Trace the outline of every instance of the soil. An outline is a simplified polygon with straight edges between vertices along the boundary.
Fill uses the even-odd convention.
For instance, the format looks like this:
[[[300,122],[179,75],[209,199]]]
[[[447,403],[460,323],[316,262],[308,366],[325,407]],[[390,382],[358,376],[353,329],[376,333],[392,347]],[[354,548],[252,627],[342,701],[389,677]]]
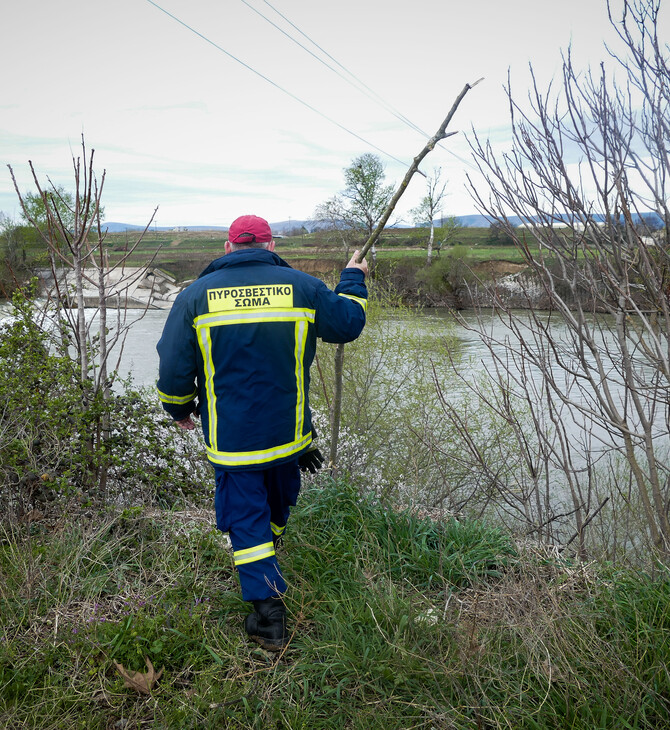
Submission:
[[[339,272],[347,262],[341,257],[334,256],[330,258],[323,257],[319,258],[291,258],[289,262],[292,267],[315,276],[329,274],[333,272]]]
[[[484,261],[473,266],[474,272],[483,278],[497,278],[508,275],[517,273],[526,268],[526,265],[508,261],[497,260],[491,261]]]

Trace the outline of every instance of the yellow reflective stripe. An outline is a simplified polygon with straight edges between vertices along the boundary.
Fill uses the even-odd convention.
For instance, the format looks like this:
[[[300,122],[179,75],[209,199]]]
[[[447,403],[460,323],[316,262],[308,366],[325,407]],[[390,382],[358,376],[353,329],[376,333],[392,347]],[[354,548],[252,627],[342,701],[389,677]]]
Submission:
[[[209,425],[209,444],[207,448],[208,457],[211,462],[225,466],[258,465],[289,456],[300,451],[311,442],[311,433],[303,437],[305,392],[304,381],[304,354],[307,342],[308,324],[315,322],[315,310],[304,308],[288,308],[284,310],[247,310],[243,312],[213,312],[196,317],[194,323],[197,338],[203,358]],[[295,322],[295,373],[297,390],[295,439],[291,442],[264,450],[244,452],[224,452],[218,450],[218,424],[214,383],[215,369],[212,356],[211,328],[223,325],[265,323],[271,322]]]
[[[282,535],[285,530],[286,525],[282,526],[281,527],[276,525],[276,524],[272,522],[270,523],[272,531],[274,535],[278,536]]]
[[[311,432],[297,440],[289,443],[263,450],[240,452],[221,452],[208,447],[207,454],[210,461],[223,466],[242,466],[263,464],[277,459],[290,456],[304,449],[312,440]]]
[[[188,403],[196,397],[197,391],[195,390],[190,394],[186,396],[179,396],[169,395],[164,393],[157,389],[158,391],[160,401],[164,403],[182,405]]]
[[[233,552],[234,562],[236,566],[261,560],[275,555],[275,551],[273,542],[269,542],[253,547]]]
[[[296,441],[300,439],[303,431],[304,419],[304,404],[305,400],[304,375],[304,369],[303,365],[307,334],[307,326],[304,320],[296,322],[295,328],[295,371],[297,394],[296,402],[295,435],[294,437]]]
[[[214,385],[214,374],[215,370],[212,355],[212,343],[209,329],[206,328],[196,329],[197,336],[203,359],[203,367],[205,375],[205,388],[207,395],[207,402],[209,426],[209,437],[210,447],[216,450],[218,445],[217,440],[217,422],[216,395]]]
[[[368,310],[367,309],[367,299],[343,293],[339,293],[339,296],[345,297],[354,301],[361,305],[364,311]]]
[[[241,324],[265,322],[277,322],[303,320],[315,322],[315,310],[304,308],[289,308],[285,310],[271,309],[272,310],[250,309],[243,312],[217,312],[200,315],[194,319],[195,328],[234,324]]]

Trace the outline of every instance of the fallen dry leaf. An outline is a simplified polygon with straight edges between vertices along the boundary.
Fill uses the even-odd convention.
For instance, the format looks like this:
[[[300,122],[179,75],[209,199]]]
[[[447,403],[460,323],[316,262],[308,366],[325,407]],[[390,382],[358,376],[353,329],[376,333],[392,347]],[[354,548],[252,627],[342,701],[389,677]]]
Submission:
[[[157,674],[150,660],[145,656],[145,660],[148,671],[145,673],[139,671],[135,672],[130,672],[123,667],[124,666],[115,662],[114,663],[118,671],[124,680],[124,686],[131,688],[143,694],[150,694],[153,687],[156,682],[162,675],[164,668],[161,668]]]

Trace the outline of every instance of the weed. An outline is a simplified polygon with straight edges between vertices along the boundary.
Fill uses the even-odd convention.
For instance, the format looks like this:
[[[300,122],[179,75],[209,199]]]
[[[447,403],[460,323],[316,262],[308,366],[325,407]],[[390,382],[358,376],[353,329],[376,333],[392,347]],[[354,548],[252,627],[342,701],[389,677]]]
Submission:
[[[323,477],[306,487],[289,524],[280,558],[290,585],[286,600],[294,637],[286,654],[270,656],[246,639],[241,622],[248,609],[241,600],[226,541],[213,527],[210,512],[133,508],[36,531],[6,530],[0,541],[0,725],[9,728],[63,729],[153,726],[163,728],[431,728],[659,728],[669,724],[670,576],[660,568],[654,577],[564,561],[556,552],[513,543],[505,532],[476,521],[432,519],[361,492],[357,485]],[[130,671],[144,671],[147,658],[162,675],[149,698],[125,687],[114,660]]]

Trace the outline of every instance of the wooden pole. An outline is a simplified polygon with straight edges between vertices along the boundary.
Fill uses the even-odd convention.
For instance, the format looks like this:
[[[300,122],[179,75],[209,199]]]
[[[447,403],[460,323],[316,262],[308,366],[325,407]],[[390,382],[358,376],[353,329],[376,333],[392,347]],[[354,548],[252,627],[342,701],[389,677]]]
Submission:
[[[411,179],[418,170],[420,164],[423,160],[434,148],[438,142],[457,133],[452,131],[447,134],[446,130],[461,102],[470,89],[474,88],[482,79],[470,84],[466,84],[455,100],[450,110],[437,131],[430,139],[413,161],[375,229],[371,234],[359,254],[357,261],[362,262],[371,247],[376,243],[398,202],[406,190]],[[335,380],[330,419],[331,430],[330,439],[329,466],[332,476],[337,477],[337,455],[340,426],[343,383],[344,344],[339,344],[336,349],[335,358]]]

